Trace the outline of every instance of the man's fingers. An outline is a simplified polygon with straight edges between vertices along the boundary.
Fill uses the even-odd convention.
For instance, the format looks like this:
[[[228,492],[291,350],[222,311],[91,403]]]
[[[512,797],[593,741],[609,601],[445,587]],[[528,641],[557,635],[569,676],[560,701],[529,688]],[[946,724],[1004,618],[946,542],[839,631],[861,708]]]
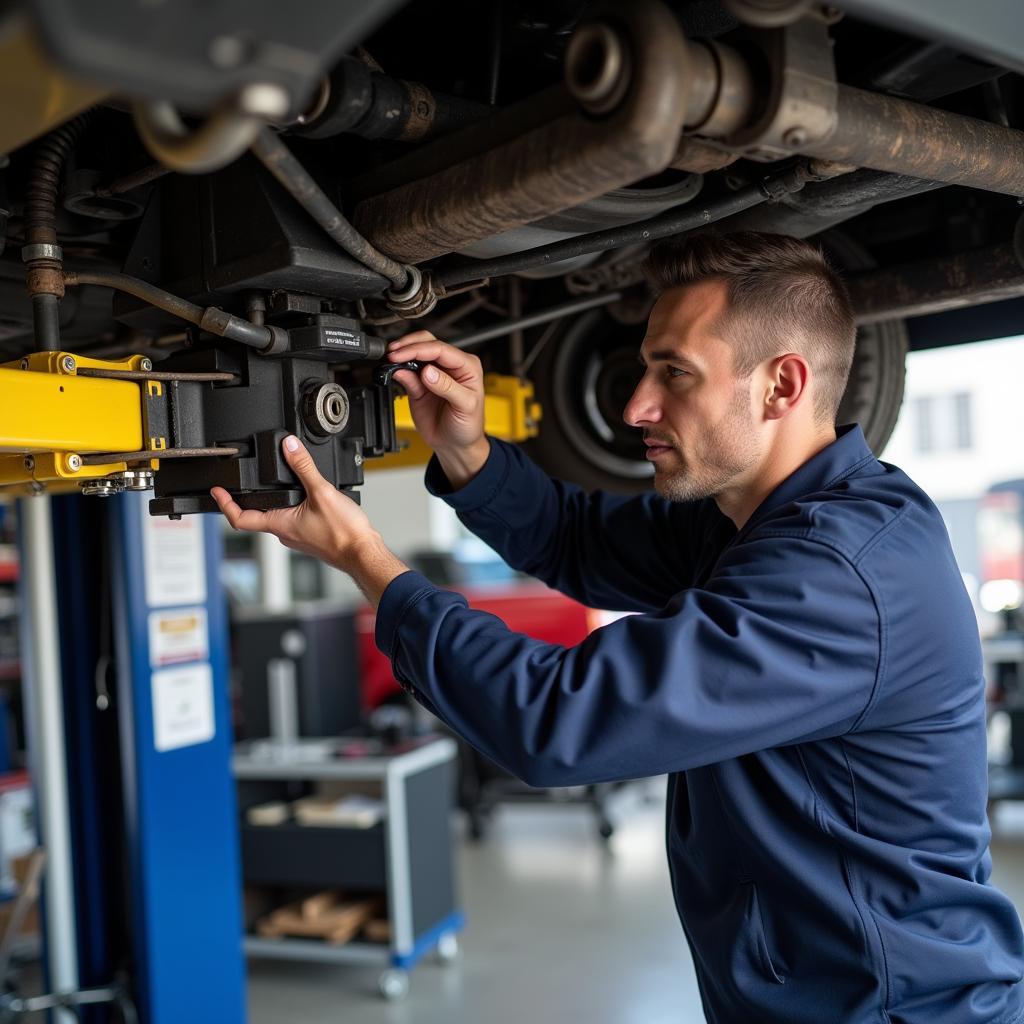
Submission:
[[[424,362],[432,362],[461,381],[479,374],[479,360],[471,354],[459,350],[448,344],[435,339],[412,342],[398,347],[389,346],[386,357],[392,362],[402,362],[415,359]]]
[[[267,522],[267,513],[255,509],[243,510],[225,489],[220,487],[215,487],[210,492],[220,510],[233,528],[237,530],[256,532],[266,532],[269,528]]]
[[[435,366],[429,364],[420,371],[420,382],[428,391],[441,398],[452,406],[457,412],[472,413],[478,404],[478,397],[473,391],[459,383],[442,370]]]
[[[287,463],[299,479],[308,494],[327,483],[318,470],[310,454],[303,444],[293,435],[289,435],[283,441],[283,450]]]
[[[393,378],[397,383],[401,384],[411,399],[419,399],[429,392],[422,383],[419,374],[410,370],[400,370],[395,373]]]

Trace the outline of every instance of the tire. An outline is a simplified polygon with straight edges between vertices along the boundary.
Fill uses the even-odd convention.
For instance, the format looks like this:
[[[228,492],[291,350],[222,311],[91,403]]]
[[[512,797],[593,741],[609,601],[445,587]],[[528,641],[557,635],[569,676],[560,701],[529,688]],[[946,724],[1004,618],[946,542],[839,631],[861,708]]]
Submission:
[[[646,461],[639,431],[622,424],[622,412],[641,374],[637,356],[646,325],[623,325],[600,309],[576,317],[542,352],[531,375],[543,413],[540,435],[526,444],[527,453],[550,475],[579,484],[588,491],[599,489],[621,493],[637,493],[650,488],[654,468]],[[904,394],[907,333],[902,319],[860,327],[849,380],[837,416],[838,423],[860,422],[871,451],[880,456],[896,425]],[[862,248],[842,233],[832,230],[820,240],[836,265],[847,270],[869,269],[875,263]]]
[[[877,457],[881,455],[896,425],[903,401],[905,385],[905,363],[908,346],[907,332],[903,319],[862,326],[858,330],[855,354],[848,382],[837,416],[837,423],[859,422],[869,446]],[[822,234],[820,241],[833,262],[843,270],[854,271],[872,269],[876,264],[866,251],[841,231],[834,230]]]
[[[530,375],[543,411],[539,436],[526,444],[527,453],[552,476],[579,484],[589,491],[599,489],[622,493],[633,493],[649,489],[654,469],[645,458],[640,432],[622,423],[622,412],[642,373],[637,357],[646,325],[623,325],[601,310],[593,310],[573,319],[561,333],[547,344]]]

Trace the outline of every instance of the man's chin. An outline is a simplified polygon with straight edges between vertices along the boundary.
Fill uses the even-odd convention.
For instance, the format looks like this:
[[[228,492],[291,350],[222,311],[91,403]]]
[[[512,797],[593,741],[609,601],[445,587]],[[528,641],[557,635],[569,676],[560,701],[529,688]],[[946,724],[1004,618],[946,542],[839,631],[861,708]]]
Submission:
[[[691,474],[684,470],[677,469],[671,471],[655,466],[654,489],[662,497],[673,502],[685,502],[701,500],[709,496],[708,492],[700,487],[692,478]]]

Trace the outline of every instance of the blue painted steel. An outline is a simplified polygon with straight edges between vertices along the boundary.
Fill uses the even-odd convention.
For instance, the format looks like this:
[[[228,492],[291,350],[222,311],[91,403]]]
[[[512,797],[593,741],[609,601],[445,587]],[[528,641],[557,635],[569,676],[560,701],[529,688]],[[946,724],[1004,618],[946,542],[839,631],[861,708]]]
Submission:
[[[227,617],[224,596],[216,575],[222,546],[216,517],[207,516],[204,523],[210,651],[214,685],[215,734],[212,740],[159,753],[155,746],[142,525],[146,513],[145,495],[125,494],[114,499],[115,619],[117,627],[122,748],[126,820],[132,884],[137,985],[143,1024],[245,1024],[245,972],[242,939],[241,879],[236,798],[230,763],[232,745],[228,691]]]
[[[457,933],[463,931],[466,921],[465,916],[461,911],[456,911],[446,917],[436,925],[419,936],[415,941],[411,951],[406,954],[393,953],[391,960],[393,966],[405,970],[410,970],[431,950],[435,947],[443,935],[450,933]]]

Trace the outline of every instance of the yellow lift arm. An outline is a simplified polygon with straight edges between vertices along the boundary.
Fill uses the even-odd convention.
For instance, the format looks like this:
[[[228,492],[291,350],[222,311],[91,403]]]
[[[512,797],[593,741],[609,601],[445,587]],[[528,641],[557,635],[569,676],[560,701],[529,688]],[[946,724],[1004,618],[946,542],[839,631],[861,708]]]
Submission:
[[[159,452],[167,448],[168,440],[157,428],[150,429],[147,416],[147,397],[160,398],[164,385],[153,379],[123,380],[90,375],[95,372],[152,371],[152,365],[144,355],[117,361],[100,360],[65,352],[39,352],[13,363],[0,364],[0,487],[22,493],[67,491],[141,468],[152,471],[159,468]],[[530,383],[511,376],[488,374],[485,378],[485,428],[492,436],[518,442],[536,435],[541,412]],[[431,451],[415,432],[406,397],[395,400],[395,415],[401,450],[365,464],[365,468],[388,468],[426,463]],[[153,459],[139,458],[141,452],[154,452]],[[134,460],[116,459],[118,455],[135,454]],[[103,453],[110,457],[99,462],[97,455]]]

